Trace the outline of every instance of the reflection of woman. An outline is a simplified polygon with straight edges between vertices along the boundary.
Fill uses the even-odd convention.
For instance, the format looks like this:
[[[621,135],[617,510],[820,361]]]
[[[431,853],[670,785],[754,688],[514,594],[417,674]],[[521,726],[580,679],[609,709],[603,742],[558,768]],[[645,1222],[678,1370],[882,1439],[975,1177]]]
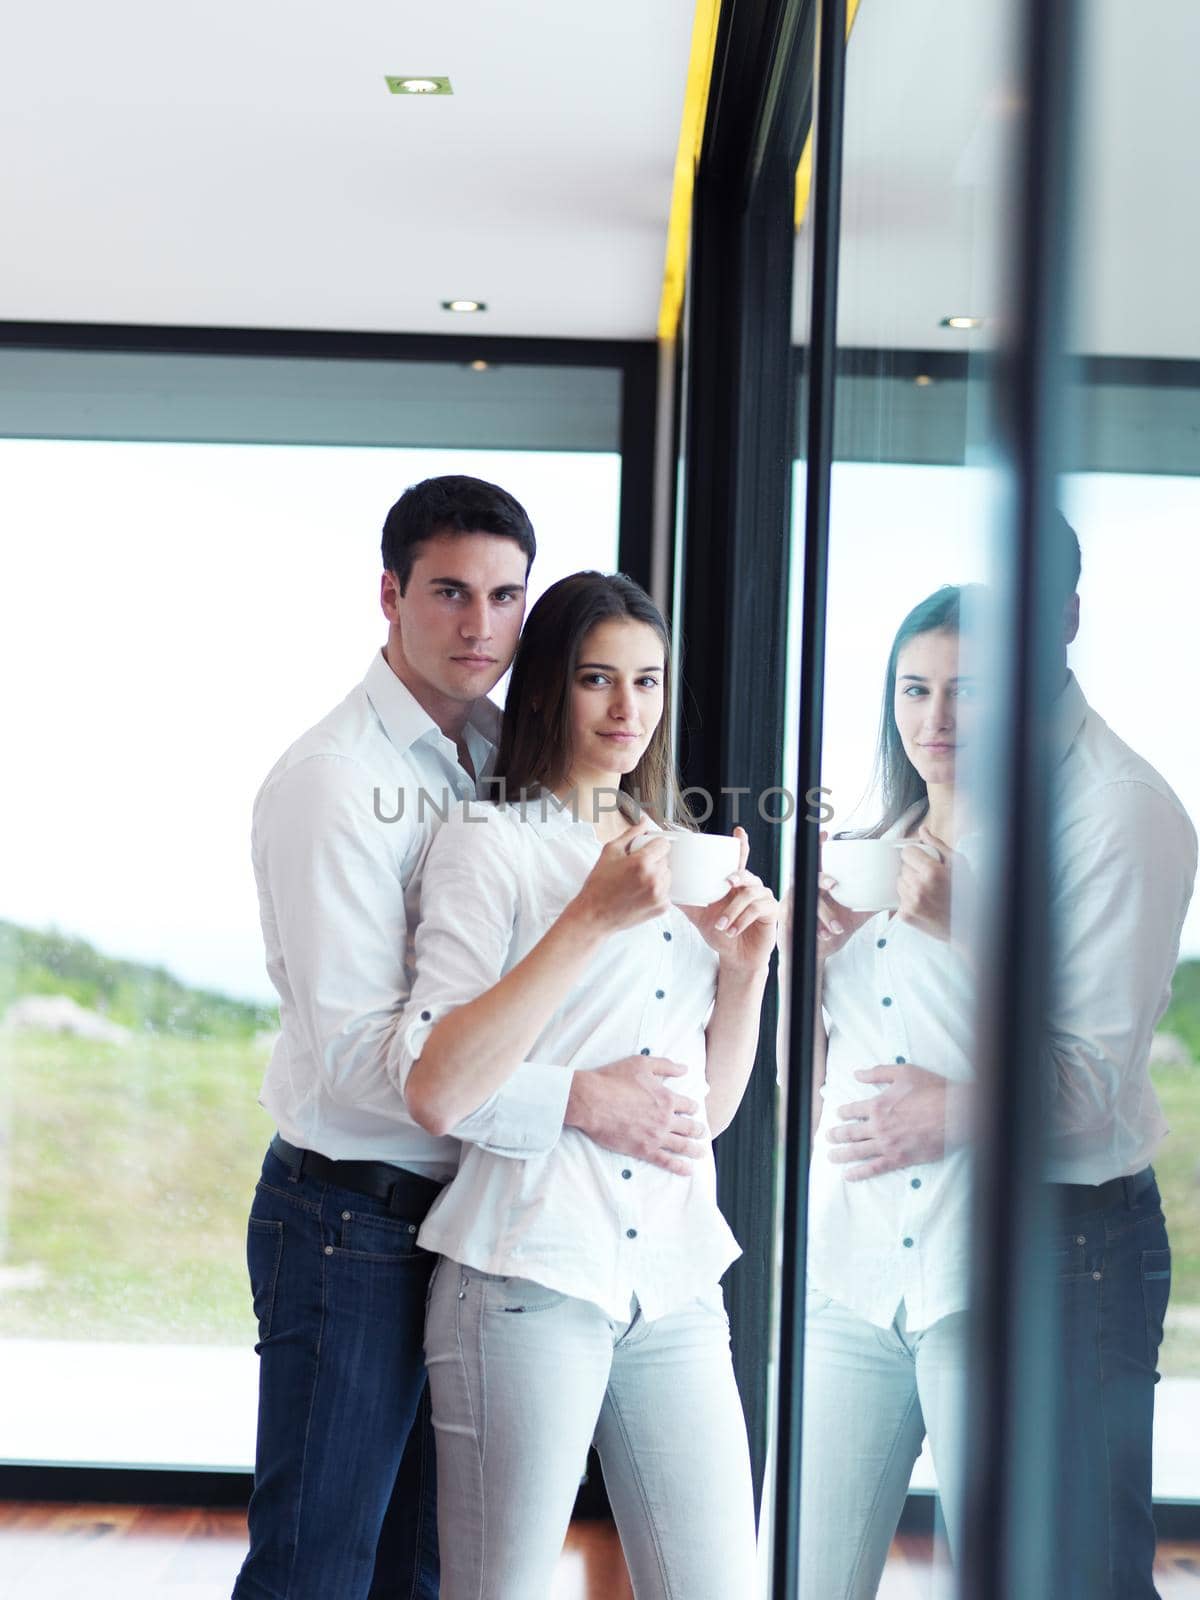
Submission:
[[[810,1186],[801,1565],[804,1600],[865,1600],[875,1594],[923,1437],[928,1432],[952,1543],[959,1527],[961,1397],[967,1281],[967,1177],[965,1152],[937,1130],[938,1158],[887,1171],[886,1117],[835,1123],[870,1097],[922,1096],[939,1122],[970,1073],[973,986],[967,961],[950,939],[950,898],[970,883],[971,825],[957,762],[973,731],[972,687],[959,671],[960,589],[945,587],[918,605],[900,625],[888,662],[878,759],[884,799],[884,816],[868,837],[913,840],[902,853],[898,912],[853,913],[837,903],[835,881],[822,878],[818,935],[822,1006],[828,1030]]]
[[[458,1175],[431,1209],[419,1242],[442,1256],[430,1295],[425,1341],[437,1438],[443,1600],[535,1600],[547,1594],[593,1434],[637,1596],[722,1600],[751,1592],[754,1569],[754,1520],[745,1428],[733,1376],[719,1279],[738,1249],[716,1206],[713,1160],[707,1142],[688,1177],[609,1152],[568,1127],[550,1154],[521,1160],[466,1145]],[[636,793],[661,815],[676,811],[677,789],[667,756],[667,628],[649,597],[628,579],[583,572],[554,585],[533,608],[516,658],[496,772],[508,796],[538,795],[522,804],[479,806],[442,828],[429,854],[407,1031],[409,1108],[421,1123],[440,1132],[483,1103],[526,1058],[578,1071],[637,1054],[669,1057],[688,1069],[677,1087],[704,1103],[713,1133],[733,1117],[751,1067],[778,906],[743,863],[722,901],[686,915],[668,902],[667,843],[648,816],[632,825],[601,798]]]

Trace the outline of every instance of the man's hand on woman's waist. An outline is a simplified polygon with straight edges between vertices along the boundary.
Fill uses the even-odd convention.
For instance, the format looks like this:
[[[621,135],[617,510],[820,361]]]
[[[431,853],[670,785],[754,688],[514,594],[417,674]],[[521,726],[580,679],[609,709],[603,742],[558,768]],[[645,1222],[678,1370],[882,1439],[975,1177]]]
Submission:
[[[850,1165],[844,1177],[850,1183],[915,1165],[937,1161],[966,1141],[969,1085],[950,1082],[940,1075],[910,1063],[875,1066],[854,1072],[860,1082],[883,1085],[878,1095],[838,1107],[837,1115],[841,1120],[829,1128],[826,1138],[835,1147],[828,1153],[831,1162]]]
[[[707,1148],[707,1131],[696,1115],[700,1109],[696,1101],[673,1091],[665,1080],[686,1074],[687,1068],[664,1058],[637,1055],[591,1070],[574,1072],[563,1125],[577,1128],[602,1147],[641,1159],[681,1176],[690,1176],[694,1162]]]

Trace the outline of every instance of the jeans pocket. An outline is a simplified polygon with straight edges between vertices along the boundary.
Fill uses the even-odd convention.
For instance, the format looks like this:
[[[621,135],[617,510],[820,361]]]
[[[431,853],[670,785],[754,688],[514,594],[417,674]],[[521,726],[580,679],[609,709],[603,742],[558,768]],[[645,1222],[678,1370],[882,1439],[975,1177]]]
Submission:
[[[1171,1256],[1169,1248],[1142,1250],[1141,1255],[1141,1279],[1146,1322],[1149,1365],[1156,1367],[1170,1291],[1171,1269]]]
[[[392,1262],[410,1259],[417,1253],[416,1239],[418,1224],[412,1221],[374,1213],[343,1210],[340,1214],[340,1228],[338,1238],[339,1254]]]
[[[283,1221],[257,1218],[249,1218],[247,1238],[247,1262],[253,1299],[253,1310],[258,1324],[259,1344],[265,1343],[270,1335],[278,1277],[283,1245]]]
[[[1066,1234],[1059,1234],[1050,1239],[1046,1264],[1053,1279],[1067,1279],[1080,1278],[1088,1275],[1088,1260],[1087,1256],[1088,1238],[1082,1231]],[[1096,1241],[1097,1248],[1102,1249],[1104,1237],[1102,1229]]]
[[[471,1276],[481,1281],[484,1311],[508,1314],[541,1312],[550,1310],[564,1303],[567,1298],[565,1294],[521,1277],[486,1275],[472,1272]]]
[[[817,1316],[834,1304],[832,1297],[810,1286],[805,1291],[805,1319]]]

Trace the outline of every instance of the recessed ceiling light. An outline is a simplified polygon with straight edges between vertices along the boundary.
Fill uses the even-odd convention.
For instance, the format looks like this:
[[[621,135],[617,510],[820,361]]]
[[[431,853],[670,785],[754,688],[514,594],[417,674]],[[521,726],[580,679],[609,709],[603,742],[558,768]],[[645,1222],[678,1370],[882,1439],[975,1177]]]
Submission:
[[[915,386],[922,388],[932,386],[934,382],[933,377],[928,374],[921,373],[915,376],[914,381]]]
[[[983,318],[975,316],[963,315],[953,315],[941,319],[941,326],[959,330],[969,331],[977,329],[983,325]]]
[[[486,360],[480,359],[476,359],[469,363],[470,369],[476,372],[483,372],[489,370],[489,364]]]
[[[448,77],[387,75],[385,79],[389,90],[393,94],[425,96],[440,95],[451,95],[453,91]]]
[[[456,313],[475,313],[482,312],[487,309],[484,303],[470,299],[453,299],[442,302],[442,309]]]

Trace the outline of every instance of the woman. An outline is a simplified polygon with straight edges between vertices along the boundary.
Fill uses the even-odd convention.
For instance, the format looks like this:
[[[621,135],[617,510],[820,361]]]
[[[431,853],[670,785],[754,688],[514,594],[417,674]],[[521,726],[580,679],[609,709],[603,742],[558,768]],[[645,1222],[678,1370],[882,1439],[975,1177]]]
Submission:
[[[442,1256],[429,1297],[426,1344],[438,1454],[443,1600],[537,1600],[548,1593],[593,1435],[638,1600],[724,1600],[749,1592],[754,1578],[754,1518],[745,1427],[731,1366],[720,1278],[739,1250],[716,1206],[713,1160],[707,1142],[685,1177],[612,1152],[566,1126],[551,1153],[524,1159],[466,1144],[458,1175],[432,1208],[418,1242]],[[515,659],[495,777],[508,804],[477,805],[439,830],[427,863],[415,985],[405,1017],[408,1108],[425,1128],[446,1132],[483,1103],[525,1059],[562,1067],[564,1103],[574,1073],[637,1054],[667,1057],[687,1068],[675,1086],[701,1103],[712,1135],[731,1121],[750,1073],[778,905],[742,860],[724,896],[706,910],[684,912],[669,903],[668,843],[652,816],[687,824],[668,754],[670,664],[666,624],[648,596],[628,578],[581,572],[554,585],[532,609]]]
[[[876,1592],[922,1440],[928,1432],[952,1546],[957,1542],[962,1476],[962,1390],[968,1286],[968,1173],[958,1125],[973,1051],[974,989],[971,965],[959,942],[961,899],[971,886],[972,822],[961,757],[977,731],[973,688],[960,663],[960,613],[973,592],[945,586],[915,607],[900,625],[888,660],[877,762],[884,803],[883,818],[863,837],[913,841],[901,854],[897,912],[853,913],[837,902],[835,879],[821,877],[818,942],[823,1020],[818,1013],[817,1109],[810,1191],[801,1562],[803,1600],[866,1600]],[[900,1155],[888,1145],[886,1108],[900,1097],[917,1096],[924,1114],[920,1147]]]

